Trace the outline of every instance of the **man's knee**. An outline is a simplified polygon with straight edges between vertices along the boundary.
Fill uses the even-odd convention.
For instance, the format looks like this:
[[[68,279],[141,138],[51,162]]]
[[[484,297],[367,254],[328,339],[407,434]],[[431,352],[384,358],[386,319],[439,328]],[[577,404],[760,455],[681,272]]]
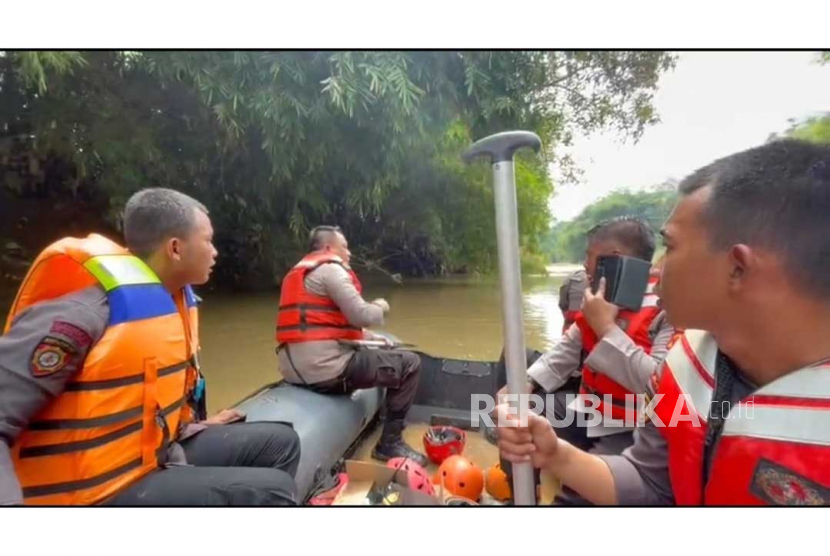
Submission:
[[[267,423],[271,426],[269,431],[273,442],[278,446],[282,447],[283,451],[289,456],[291,460],[299,460],[301,452],[301,442],[299,436],[293,427],[280,423]]]
[[[416,354],[412,352],[402,352],[401,355],[400,383],[402,387],[406,384],[417,381],[420,375],[421,361],[420,357]]]
[[[283,446],[288,450],[299,452],[300,448],[300,439],[293,427],[283,423],[263,423],[263,425],[268,425],[266,429],[269,435],[274,441]]]
[[[403,367],[405,371],[409,370],[409,373],[419,373],[421,365],[421,360],[419,355],[413,352],[403,352]]]
[[[299,436],[292,426],[281,423],[264,423],[260,423],[264,437],[264,441],[270,449],[270,451],[276,455],[275,465],[288,471],[293,476],[296,469],[296,465],[299,461],[301,453],[301,442]]]
[[[253,422],[238,426],[236,434],[246,435],[240,439],[249,446],[245,451],[250,456],[243,459],[246,466],[259,467],[270,467],[284,471],[293,477],[298,466],[301,454],[301,441],[295,430],[287,424],[272,422]]]
[[[288,431],[283,433],[283,441],[286,445],[287,457],[287,466],[283,469],[293,477],[296,475],[296,471],[300,461],[301,453],[301,441],[299,436],[295,430],[292,427],[284,426],[282,427]]]

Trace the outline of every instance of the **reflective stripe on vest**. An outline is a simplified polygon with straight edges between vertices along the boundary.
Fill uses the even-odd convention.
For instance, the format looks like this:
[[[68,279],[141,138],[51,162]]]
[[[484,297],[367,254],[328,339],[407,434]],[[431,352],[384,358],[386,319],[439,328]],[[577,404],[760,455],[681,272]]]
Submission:
[[[680,421],[675,428],[665,427],[660,429],[668,441],[669,468],[675,499],[680,504],[734,505],[785,504],[830,504],[830,365],[820,364],[788,373],[730,407],[720,438],[713,454],[708,483],[702,486],[706,424],[696,428],[689,422]],[[673,347],[666,361],[658,392],[664,396],[658,403],[656,413],[665,426],[669,424],[671,413],[681,394],[687,394],[697,413],[706,417],[711,401],[717,346],[712,335],[698,331],[687,331]]]
[[[723,436],[742,436],[807,444],[830,446],[830,366],[819,365],[786,375],[764,387],[732,409],[724,425]]]
[[[98,284],[107,292],[111,318],[103,335],[88,353],[83,366],[61,395],[34,417],[13,446],[13,461],[27,504],[94,504],[108,498],[158,466],[158,459],[166,450],[166,444],[181,425],[192,417],[188,398],[195,383],[198,342],[196,300],[189,287],[172,297],[147,265],[107,239],[93,235],[84,239],[68,238],[51,245],[40,254],[23,284],[8,322],[30,305]]]
[[[715,363],[717,355],[717,345],[711,336],[701,331],[689,330],[679,338],[675,345],[669,352],[664,363],[666,367],[670,369],[674,379],[681,391],[689,397],[697,413],[704,421],[708,419],[715,382],[714,375]]]

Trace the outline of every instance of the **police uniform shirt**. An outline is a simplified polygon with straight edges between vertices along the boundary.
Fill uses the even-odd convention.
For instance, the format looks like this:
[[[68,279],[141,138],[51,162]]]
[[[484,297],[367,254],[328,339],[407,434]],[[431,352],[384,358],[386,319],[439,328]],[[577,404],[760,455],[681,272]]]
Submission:
[[[101,286],[93,286],[53,300],[38,303],[21,312],[13,321],[9,332],[0,337],[0,505],[22,503],[22,494],[11,459],[10,448],[31,419],[64,391],[66,385],[83,366],[87,354],[105,333],[110,317],[110,308],[106,294]],[[187,463],[179,442],[171,442],[168,448],[167,463]],[[199,423],[189,423],[176,438],[180,441],[204,429],[206,425]]]
[[[31,419],[64,391],[65,386],[82,367],[88,352],[104,334],[109,318],[109,308],[103,288],[94,286],[51,301],[34,304],[16,317],[8,333],[0,337],[0,504],[16,504],[22,502],[22,494],[14,470],[10,455],[10,448]]]
[[[650,379],[659,368],[668,353],[668,344],[676,330],[668,323],[664,312],[660,312],[649,327],[649,334],[652,339],[652,348],[649,354],[636,343],[616,324],[597,344],[584,360],[584,364],[605,375],[630,391],[636,393],[645,393]],[[576,325],[571,325],[554,347],[539,358],[527,371],[528,376],[548,393],[558,389],[572,376],[581,374],[582,350],[581,332]],[[588,427],[586,433],[590,438],[629,431],[632,427],[612,426],[604,426],[601,424]]]

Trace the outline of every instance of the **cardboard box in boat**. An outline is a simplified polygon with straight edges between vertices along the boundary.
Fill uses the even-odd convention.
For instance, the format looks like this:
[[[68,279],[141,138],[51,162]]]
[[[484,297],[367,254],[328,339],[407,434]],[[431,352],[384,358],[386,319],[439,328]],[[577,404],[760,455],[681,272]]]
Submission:
[[[360,461],[348,460],[345,464],[345,470],[349,480],[348,484],[337,496],[332,505],[337,506],[360,506],[373,505],[370,500],[370,495],[374,489],[385,489],[391,481],[401,488],[396,489],[399,494],[399,498],[394,505],[401,506],[436,506],[441,505],[439,499],[407,488],[407,475],[382,465]]]

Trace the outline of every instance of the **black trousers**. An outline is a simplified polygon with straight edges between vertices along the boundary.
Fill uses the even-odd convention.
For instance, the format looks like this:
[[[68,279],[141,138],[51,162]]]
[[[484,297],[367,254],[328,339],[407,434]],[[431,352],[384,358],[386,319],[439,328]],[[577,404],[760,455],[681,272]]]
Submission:
[[[419,381],[421,361],[419,356],[412,352],[401,350],[373,349],[363,349],[355,352],[341,376],[331,381],[307,385],[312,389],[323,394],[347,394],[359,389],[381,386],[387,388],[385,402],[388,419],[403,419],[414,401]]]
[[[184,466],[174,465],[156,470],[119,493],[107,502],[110,506],[239,506],[294,505],[298,503],[294,478],[300,458],[300,442],[296,432],[289,426],[281,423],[255,422],[212,426],[181,443],[189,465]]]

